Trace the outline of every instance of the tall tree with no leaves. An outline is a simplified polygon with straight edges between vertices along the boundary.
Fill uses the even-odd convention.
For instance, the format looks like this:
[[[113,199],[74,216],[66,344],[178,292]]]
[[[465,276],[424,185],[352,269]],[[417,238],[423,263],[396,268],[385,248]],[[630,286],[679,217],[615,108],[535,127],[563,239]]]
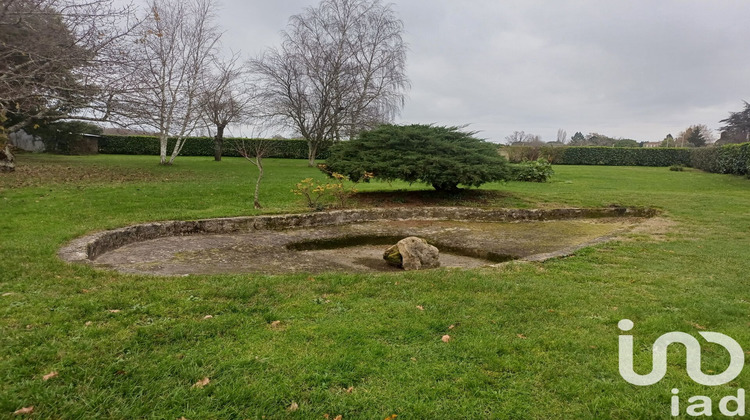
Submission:
[[[247,79],[245,70],[237,65],[238,57],[236,55],[226,61],[216,61],[214,67],[206,76],[200,97],[203,117],[207,123],[215,129],[214,138],[214,155],[215,161],[221,161],[225,130],[228,125],[245,122],[253,113],[254,89]]]
[[[505,137],[507,144],[512,145],[520,145],[535,146],[542,145],[543,143],[541,136],[528,133],[528,134],[523,131],[514,131],[512,134]]]
[[[266,107],[264,114],[296,131],[309,143],[309,166],[314,166],[315,157],[320,148],[343,137],[351,137],[363,130],[392,120],[402,108],[409,83],[405,74],[406,46],[402,38],[403,24],[390,5],[385,5],[379,0],[324,0],[316,7],[307,8],[303,13],[291,17],[287,30],[282,32],[281,47],[268,49],[260,58],[249,61],[250,68],[257,77]]]
[[[125,61],[123,53],[125,42],[137,23],[133,17],[133,9],[129,6],[118,6],[114,0],[89,0],[84,2],[72,0],[2,0],[0,4],[0,149],[4,152],[0,155],[3,171],[13,171],[12,155],[5,135],[31,125],[66,119],[101,121],[110,119],[117,111],[118,94],[127,88],[128,82],[117,70]]]
[[[201,122],[201,108],[200,93],[205,74],[214,57],[221,35],[214,23],[216,6],[213,0],[152,0],[148,11],[140,30],[140,38],[132,45],[131,54],[133,65],[131,77],[137,82],[138,89],[128,96],[127,100],[130,106],[130,116],[135,124],[151,128],[157,132],[160,140],[160,164],[171,165],[182,150],[186,139]],[[168,140],[172,137],[176,139],[171,155],[167,157]]]

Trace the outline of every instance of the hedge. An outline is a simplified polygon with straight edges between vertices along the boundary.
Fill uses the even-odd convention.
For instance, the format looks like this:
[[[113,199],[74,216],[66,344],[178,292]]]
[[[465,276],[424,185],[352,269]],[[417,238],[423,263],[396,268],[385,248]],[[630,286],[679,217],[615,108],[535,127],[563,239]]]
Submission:
[[[689,165],[691,160],[690,149],[680,148],[636,148],[581,146],[561,147],[544,146],[540,147],[526,146],[514,146],[503,149],[511,162],[517,162],[523,160],[535,160],[540,157],[546,159],[553,164],[572,165],[640,166],[666,167],[674,165]]]
[[[145,155],[159,155],[160,149],[159,138],[149,136],[122,136],[106,135],[99,139],[99,153],[106,154]],[[306,140],[273,140],[266,140],[274,143],[272,152],[268,157],[275,158],[308,159],[308,146]],[[192,137],[187,139],[180,155],[185,156],[214,156],[214,139],[209,137]],[[224,139],[222,155],[228,157],[237,157],[241,155],[235,149],[235,142],[240,141],[246,142],[248,150],[252,149],[251,143],[259,139],[228,139]],[[328,156],[327,148],[318,152],[317,159],[324,159]],[[169,139],[168,146],[168,153],[172,152],[176,139]]]
[[[605,147],[567,147],[561,160],[567,165],[596,165],[619,166],[639,166],[666,167],[674,165],[690,165],[690,150],[683,148],[627,148]]]
[[[691,166],[695,168],[710,172],[726,174],[743,175],[750,176],[750,143],[732,144],[716,147],[696,149],[692,152]]]
[[[688,166],[709,172],[725,174],[744,175],[750,177],[750,143],[711,147],[695,148],[624,148],[602,147],[579,147],[521,146],[503,147],[500,153],[506,155],[511,162],[516,162],[545,158],[551,163],[565,165],[597,165],[620,166],[645,166],[666,167],[676,165]]]

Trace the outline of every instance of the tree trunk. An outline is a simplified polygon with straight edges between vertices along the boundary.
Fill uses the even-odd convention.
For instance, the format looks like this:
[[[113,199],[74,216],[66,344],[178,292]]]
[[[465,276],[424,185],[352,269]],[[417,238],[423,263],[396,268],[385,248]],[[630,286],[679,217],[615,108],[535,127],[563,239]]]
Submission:
[[[259,191],[261,180],[264,174],[263,170],[262,159],[259,155],[256,158],[257,161],[256,164],[259,170],[258,175],[256,182],[254,196],[254,209],[262,209],[261,205],[259,201]]]
[[[0,173],[9,173],[15,171],[15,158],[11,151],[11,147],[9,143],[6,143],[4,148],[0,152]]]
[[[168,165],[172,165],[177,156],[181,153],[182,148],[183,148],[186,141],[186,137],[177,137],[176,142],[168,164]]]
[[[225,125],[217,125],[217,131],[216,135],[214,139],[214,155],[215,161],[221,161],[222,155],[223,141]]]
[[[448,182],[444,183],[432,183],[433,188],[437,191],[444,193],[455,193],[459,191],[459,189],[456,183],[453,183]]]
[[[160,165],[166,165],[167,163],[167,156],[168,136],[165,134],[161,134],[160,137]]]
[[[315,167],[315,159],[317,154],[318,144],[313,142],[314,141],[308,141],[308,166],[311,167]]]

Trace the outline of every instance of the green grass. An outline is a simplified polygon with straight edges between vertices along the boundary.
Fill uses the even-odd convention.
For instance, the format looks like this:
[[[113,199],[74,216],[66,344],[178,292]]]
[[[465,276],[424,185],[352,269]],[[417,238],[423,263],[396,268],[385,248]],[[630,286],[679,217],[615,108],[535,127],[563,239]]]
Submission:
[[[651,387],[630,386],[618,374],[617,322],[625,317],[635,321],[637,371],[650,370],[650,345],[661,333],[683,330],[697,337],[698,328],[726,333],[750,351],[750,261],[750,180],[695,171],[671,172],[666,168],[556,166],[553,182],[490,184],[484,188],[507,192],[493,203],[532,207],[625,205],[659,207],[674,224],[666,235],[633,234],[626,239],[582,250],[576,256],[540,264],[512,264],[500,269],[454,270],[364,275],[272,276],[238,275],[163,278],[126,275],[63,263],[55,255],[61,245],[82,234],[146,221],[252,215],[253,166],[241,159],[179,158],[175,167],[158,167],[155,157],[20,155],[18,174],[0,177],[0,418],[10,418],[16,409],[34,405],[33,418],[197,419],[262,418],[334,419],[381,419],[396,413],[399,419],[505,418],[512,419],[644,419],[669,417],[670,389],[681,389],[683,411],[690,395],[713,397],[715,413],[719,398],[734,393],[750,379],[747,371],[730,384],[714,387],[697,386],[685,375],[684,350],[671,349],[667,377]],[[324,178],[303,161],[268,160],[261,198],[266,213],[306,211],[290,188],[304,177]],[[704,371],[723,371],[729,359],[721,348],[704,343]],[[368,191],[423,187],[372,183],[357,188]],[[206,376],[212,381],[202,389],[191,386]],[[54,370],[60,375],[45,382],[41,377]],[[453,336],[449,344],[440,341],[444,333]],[[300,406],[296,412],[286,411],[294,401]]]

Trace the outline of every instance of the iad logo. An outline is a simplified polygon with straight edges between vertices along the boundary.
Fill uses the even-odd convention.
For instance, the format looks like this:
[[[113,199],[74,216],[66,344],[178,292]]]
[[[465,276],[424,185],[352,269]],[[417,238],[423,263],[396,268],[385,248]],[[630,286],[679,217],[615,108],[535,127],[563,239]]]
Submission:
[[[629,383],[640,386],[648,386],[657,383],[665,376],[667,367],[667,349],[670,344],[679,343],[684,345],[686,349],[686,370],[692,380],[702,385],[709,386],[723,385],[734,379],[742,372],[744,365],[744,353],[740,345],[732,338],[723,334],[715,332],[698,332],[708,342],[718,344],[728,350],[731,360],[728,368],[722,374],[710,375],[704,374],[701,369],[701,346],[697,339],[687,333],[679,332],[670,332],[658,337],[653,346],[653,364],[652,371],[645,375],[636,374],[633,369],[633,337],[629,335],[619,335],[619,370],[622,377]],[[632,330],[634,323],[627,319],[623,319],[618,324],[619,329],[626,332]]]
[[[723,346],[730,353],[730,363],[728,368],[720,374],[708,375],[703,373],[701,369],[701,346],[698,340],[689,334],[681,332],[669,332],[659,337],[654,343],[652,353],[652,369],[650,373],[643,375],[636,373],[633,368],[633,335],[619,335],[619,372],[625,381],[638,386],[647,386],[655,384],[665,377],[667,366],[667,350],[669,345],[677,343],[684,345],[686,352],[686,370],[690,378],[701,385],[710,386],[723,385],[733,380],[742,372],[744,365],[744,355],[743,350],[737,342],[729,336],[715,332],[698,332],[708,342]],[[731,395],[720,399],[719,410],[723,415],[734,416],[745,414],[745,389],[739,389],[736,397]],[[695,396],[688,399],[688,403],[695,403],[687,407],[686,414],[693,416],[712,416],[712,402],[710,398],[705,396]],[[676,416],[680,415],[678,390],[674,389],[671,401],[672,415]],[[623,319],[617,324],[620,330],[627,332],[633,329],[634,324],[631,320]],[[732,410],[727,407],[731,403],[736,404],[736,409]]]

